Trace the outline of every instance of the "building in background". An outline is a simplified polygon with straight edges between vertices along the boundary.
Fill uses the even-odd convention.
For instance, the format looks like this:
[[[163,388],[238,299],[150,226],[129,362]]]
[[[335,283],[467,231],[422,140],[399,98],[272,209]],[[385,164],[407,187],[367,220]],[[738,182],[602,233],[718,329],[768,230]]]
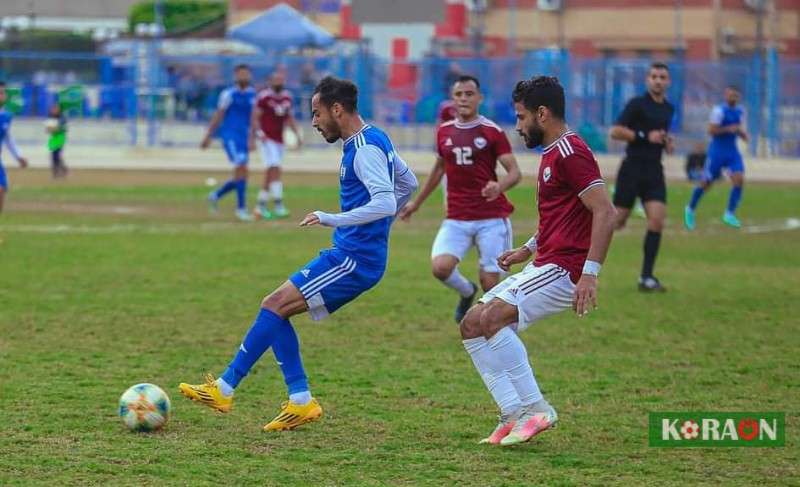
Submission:
[[[287,0],[286,2],[307,15],[334,35],[344,38],[375,38],[376,53],[390,57],[391,43],[382,39],[392,35],[408,39],[410,59],[414,59],[426,50],[416,47],[426,36],[437,41],[447,54],[474,54],[477,46],[483,54],[499,56],[513,52],[553,47],[568,48],[573,55],[581,57],[642,57],[670,55],[681,50],[688,59],[710,60],[751,54],[758,43],[760,21],[763,43],[772,42],[781,57],[800,59],[800,0],[653,0],[646,2],[635,0],[430,0],[430,4],[444,11],[443,22],[418,22],[399,31],[396,25],[358,21],[359,12],[353,10],[360,0]],[[276,0],[230,0],[229,24],[237,24],[280,2]]]

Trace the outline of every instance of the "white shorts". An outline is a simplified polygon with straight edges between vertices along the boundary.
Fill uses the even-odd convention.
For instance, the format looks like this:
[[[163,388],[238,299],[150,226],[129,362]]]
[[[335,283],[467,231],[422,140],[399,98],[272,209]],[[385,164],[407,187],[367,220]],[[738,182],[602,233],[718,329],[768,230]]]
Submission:
[[[520,272],[509,277],[491,289],[480,298],[479,302],[485,304],[495,298],[517,307],[518,311],[518,322],[512,325],[517,332],[523,331],[531,324],[550,315],[555,314],[572,307],[575,286],[571,280],[568,271],[554,264],[547,264],[537,268],[531,262]]]
[[[460,261],[464,258],[470,247],[474,245],[478,248],[480,269],[486,272],[495,273],[504,273],[497,264],[497,259],[503,252],[512,248],[513,242],[512,227],[509,218],[495,218],[489,219],[468,221],[462,220],[445,219],[442,224],[434,241],[431,254],[432,258],[446,254],[454,256]]]
[[[268,139],[258,139],[257,143],[264,166],[268,168],[275,167],[280,167],[284,154],[284,144],[275,141],[267,138]]]

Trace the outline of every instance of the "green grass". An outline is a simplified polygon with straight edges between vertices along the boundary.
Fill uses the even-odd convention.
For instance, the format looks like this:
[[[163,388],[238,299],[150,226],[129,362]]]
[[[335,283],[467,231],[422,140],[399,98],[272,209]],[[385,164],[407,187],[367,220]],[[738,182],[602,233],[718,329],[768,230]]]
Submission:
[[[725,485],[791,484],[800,482],[798,435],[800,407],[800,321],[797,317],[800,230],[749,234],[725,228],[718,220],[728,191],[718,187],[702,202],[695,234],[683,232],[679,217],[690,187],[672,185],[670,217],[656,271],[669,293],[645,296],[634,290],[641,258],[642,220],[633,218],[628,228],[616,235],[601,278],[599,310],[581,321],[568,312],[543,321],[522,334],[541,386],[562,419],[558,428],[519,448],[503,449],[475,445],[496,424],[493,404],[463,349],[452,316],[455,296],[429,276],[429,250],[439,221],[441,196],[434,196],[410,224],[397,224],[393,233],[389,269],[379,286],[318,325],[304,316],[294,318],[313,391],[325,408],[324,420],[291,433],[267,434],[260,431],[286,397],[279,371],[269,352],[240,387],[233,414],[217,415],[184,399],[175,390],[179,381],[199,381],[203,372],[221,373],[257,311],[261,298],[329,243],[329,230],[294,226],[306,211],[337,206],[336,177],[290,177],[286,195],[294,217],[290,223],[233,224],[230,200],[218,218],[205,214],[200,174],[160,184],[159,177],[126,185],[125,178],[108,172],[109,185],[87,184],[77,172],[67,184],[52,185],[43,176],[19,181],[0,222],[0,485],[55,484],[398,485],[684,485],[694,483]],[[675,410],[786,411],[786,447],[771,449],[656,449],[647,447],[647,412]],[[115,414],[118,397],[127,387],[142,380],[159,384],[172,395],[173,415],[165,430],[154,434],[128,434]],[[772,225],[800,215],[800,192],[795,185],[749,185],[740,212],[745,225]],[[523,242],[535,227],[533,190],[528,180],[511,194],[517,243]],[[465,274],[475,278],[474,254],[461,266]]]

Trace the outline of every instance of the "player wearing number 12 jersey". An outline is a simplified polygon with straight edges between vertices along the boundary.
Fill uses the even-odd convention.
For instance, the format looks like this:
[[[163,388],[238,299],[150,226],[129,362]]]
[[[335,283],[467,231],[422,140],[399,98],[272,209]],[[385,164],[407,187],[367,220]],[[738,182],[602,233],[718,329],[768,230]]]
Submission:
[[[498,256],[512,247],[512,230],[509,218],[514,208],[503,193],[520,181],[520,172],[508,139],[502,129],[493,122],[478,113],[478,107],[482,99],[479,82],[475,77],[465,75],[457,79],[452,88],[452,96],[457,112],[457,118],[441,124],[437,131],[437,159],[430,176],[420,194],[400,212],[400,217],[406,221],[417,210],[446,174],[447,214],[435,239],[432,250],[432,272],[443,284],[459,293],[460,299],[455,311],[455,320],[459,323],[471,305],[478,288],[458,271],[458,265],[473,244],[477,247],[479,255],[479,278],[484,291],[491,289],[501,280],[502,272],[497,263]],[[496,172],[498,162],[506,169],[506,175],[499,179]]]

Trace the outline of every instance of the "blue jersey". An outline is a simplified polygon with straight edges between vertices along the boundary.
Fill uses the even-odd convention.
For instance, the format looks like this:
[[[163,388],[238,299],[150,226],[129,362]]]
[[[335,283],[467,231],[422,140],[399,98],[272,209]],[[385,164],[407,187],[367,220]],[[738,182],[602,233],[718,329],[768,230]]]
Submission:
[[[250,127],[250,120],[253,106],[255,101],[256,93],[255,89],[249,86],[243,89],[237,86],[233,86],[225,89],[220,93],[218,103],[218,108],[225,111],[223,121],[218,131],[219,136],[224,140],[247,141]]]
[[[723,128],[729,126],[743,124],[744,118],[744,109],[738,105],[731,107],[727,103],[717,106],[712,110],[709,122]],[[734,133],[723,133],[712,136],[712,140],[709,149],[709,154],[729,154],[738,153],[736,142],[738,135]]]
[[[396,155],[391,140],[383,131],[369,125],[364,125],[361,130],[346,140],[343,146],[343,155],[340,167],[340,206],[343,213],[364,205],[370,201],[370,194],[364,183],[358,178],[354,166],[355,157],[357,149],[365,145],[373,145],[385,155],[388,162],[385,169],[391,181],[394,181]],[[333,246],[352,255],[359,261],[384,267],[387,259],[389,231],[394,217],[386,217],[366,224],[336,227],[333,236]]]

